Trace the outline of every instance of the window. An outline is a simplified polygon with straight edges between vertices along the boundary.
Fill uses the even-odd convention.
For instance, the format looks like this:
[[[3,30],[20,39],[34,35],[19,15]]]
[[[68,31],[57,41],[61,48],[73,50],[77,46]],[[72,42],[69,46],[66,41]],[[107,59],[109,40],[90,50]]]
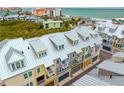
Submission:
[[[60,45],[59,48],[59,50],[64,49],[64,45]]]
[[[25,85],[26,86],[33,86],[33,82],[30,82]]]
[[[73,52],[73,57],[75,57],[75,54]]]
[[[29,77],[33,76],[32,75],[32,72],[30,72],[32,71],[28,72]]]
[[[15,64],[11,64],[12,69],[15,70],[16,68],[15,69]]]
[[[61,72],[61,68],[59,66],[57,69],[58,72]]]
[[[107,42],[104,38],[103,41],[103,43],[106,43]]]
[[[41,67],[37,68],[37,73],[40,73],[41,72],[41,68],[39,68]]]
[[[24,75],[25,80],[27,77],[28,79],[28,74],[26,72]]]
[[[56,23],[53,23],[54,28],[56,25]]]
[[[45,50],[44,54],[46,55],[47,54]]]
[[[61,49],[61,46],[59,46],[59,49]]]
[[[20,62],[17,62],[16,64],[16,68],[20,68],[21,66],[20,67]]]
[[[78,44],[78,40],[77,40],[73,42],[73,45],[77,45]]]
[[[58,63],[56,64],[59,64],[59,60],[55,61]]]
[[[29,86],[29,83],[27,83],[26,86]]]
[[[89,40],[89,37],[86,37],[86,40]]]
[[[89,58],[91,55],[92,54],[87,53],[89,54],[85,55],[85,59]]]
[[[21,63],[22,67],[24,67],[24,62],[22,60]]]
[[[26,72],[24,75],[24,79],[25,79],[32,76],[32,71],[28,71],[30,72]]]
[[[63,23],[60,23],[61,28],[63,25]]]
[[[33,82],[28,83],[31,85],[29,86],[33,86]]]
[[[45,28],[49,28],[48,24],[45,24]]]
[[[44,53],[43,51],[40,55],[39,53],[40,56],[45,56],[47,54],[45,50]]]
[[[39,54],[39,58],[41,55],[42,54]]]
[[[62,45],[62,50],[64,47],[64,45]]]
[[[42,56],[44,56],[44,53],[42,51]]]

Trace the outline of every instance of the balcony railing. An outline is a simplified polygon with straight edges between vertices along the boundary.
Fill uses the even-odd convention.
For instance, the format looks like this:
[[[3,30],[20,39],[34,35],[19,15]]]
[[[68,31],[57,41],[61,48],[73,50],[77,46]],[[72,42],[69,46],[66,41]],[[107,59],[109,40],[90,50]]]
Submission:
[[[39,85],[43,85],[43,84],[45,81],[46,80],[42,80],[36,83]]]

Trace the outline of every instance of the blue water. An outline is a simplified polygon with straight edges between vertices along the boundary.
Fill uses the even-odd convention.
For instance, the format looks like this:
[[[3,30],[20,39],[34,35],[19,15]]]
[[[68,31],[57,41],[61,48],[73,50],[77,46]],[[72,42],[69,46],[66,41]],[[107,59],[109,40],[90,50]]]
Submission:
[[[90,17],[99,18],[106,19],[110,19],[118,17],[123,17],[124,19],[124,7],[122,8],[61,8],[62,10],[62,14],[74,16]],[[33,8],[29,8],[31,7],[27,8],[23,8],[23,11],[32,11]],[[16,12],[12,12],[9,14],[16,14]],[[4,14],[4,13],[0,11],[0,14]]]
[[[76,16],[89,17],[99,18],[106,19],[110,19],[118,17],[124,17],[124,8],[62,8],[62,12],[63,14]]]

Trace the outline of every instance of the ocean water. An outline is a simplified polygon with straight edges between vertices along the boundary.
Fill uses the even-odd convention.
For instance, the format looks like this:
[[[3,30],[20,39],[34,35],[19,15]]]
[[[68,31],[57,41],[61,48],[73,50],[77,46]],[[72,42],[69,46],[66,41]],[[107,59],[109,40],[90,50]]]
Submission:
[[[62,10],[62,14],[67,15],[75,16],[90,17],[96,18],[109,19],[115,18],[122,17],[124,18],[124,7],[122,8],[61,8]],[[33,8],[34,10],[34,7],[30,8],[31,7],[27,8],[23,8],[23,11],[32,11]],[[12,12],[9,14],[16,14],[16,12]],[[3,14],[5,13],[0,11],[0,15]]]
[[[62,13],[66,15],[78,16],[87,17],[99,18],[106,19],[110,19],[114,18],[123,17],[124,19],[124,8],[62,8]]]

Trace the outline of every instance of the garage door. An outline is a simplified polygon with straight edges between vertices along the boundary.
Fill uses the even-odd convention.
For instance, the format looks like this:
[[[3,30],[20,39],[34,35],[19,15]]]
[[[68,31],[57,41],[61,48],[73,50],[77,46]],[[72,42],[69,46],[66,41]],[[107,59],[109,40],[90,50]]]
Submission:
[[[106,46],[103,46],[103,49],[109,51],[111,51],[111,48]]]
[[[60,77],[59,77],[58,81],[60,82],[68,77],[69,77],[69,72],[67,72],[67,73],[63,75]]]

